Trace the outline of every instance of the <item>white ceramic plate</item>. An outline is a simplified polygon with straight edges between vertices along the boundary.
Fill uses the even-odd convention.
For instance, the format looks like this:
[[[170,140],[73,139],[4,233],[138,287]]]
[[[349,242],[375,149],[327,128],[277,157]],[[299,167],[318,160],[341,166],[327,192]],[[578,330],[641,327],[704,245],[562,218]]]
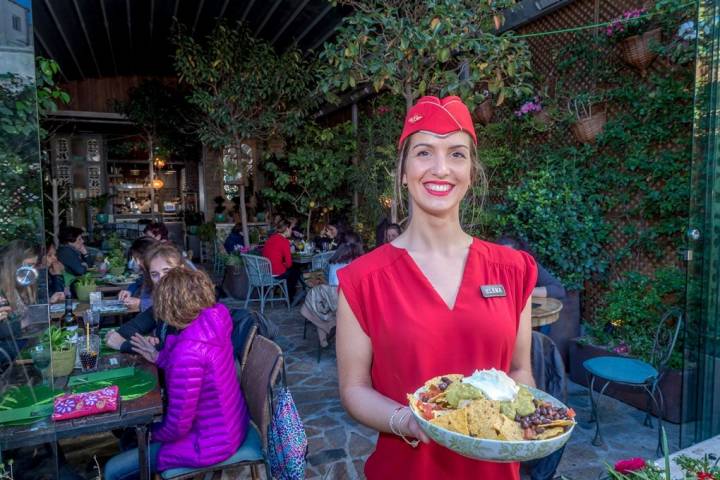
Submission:
[[[523,441],[505,441],[476,438],[447,430],[430,423],[411,407],[412,412],[423,431],[435,442],[459,454],[470,458],[503,463],[527,461],[544,457],[556,451],[566,444],[575,428],[575,423],[564,433],[551,439]],[[536,399],[548,402],[555,406],[567,408],[563,403],[546,393],[531,387],[527,387]],[[419,394],[425,391],[425,386],[415,392],[415,397],[419,399]]]

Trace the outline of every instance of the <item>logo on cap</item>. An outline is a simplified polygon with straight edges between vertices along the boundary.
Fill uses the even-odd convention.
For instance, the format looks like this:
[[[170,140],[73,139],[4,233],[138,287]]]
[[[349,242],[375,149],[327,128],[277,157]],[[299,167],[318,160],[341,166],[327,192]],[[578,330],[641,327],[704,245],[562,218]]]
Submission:
[[[423,116],[419,114],[415,114],[417,115],[414,115],[409,119],[408,120],[409,123],[414,124],[421,120],[423,117]]]

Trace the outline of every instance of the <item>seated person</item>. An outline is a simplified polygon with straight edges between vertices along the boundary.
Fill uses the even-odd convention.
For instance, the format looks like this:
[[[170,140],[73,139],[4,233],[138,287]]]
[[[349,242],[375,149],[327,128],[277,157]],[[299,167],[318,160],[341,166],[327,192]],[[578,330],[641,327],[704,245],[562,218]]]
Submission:
[[[290,238],[293,240],[302,240],[305,235],[301,230],[298,225],[298,219],[294,217],[290,217],[288,220],[290,223],[292,233]]]
[[[561,300],[565,298],[566,292],[561,282],[557,279],[540,264],[536,258],[538,273],[536,285],[531,296],[540,297],[551,297]],[[498,239],[497,243],[517,250],[521,250],[526,252],[532,254],[524,243],[513,237],[508,235],[503,235]]]
[[[338,230],[336,226],[331,224],[327,224],[322,230],[320,236],[315,238],[314,242],[318,250],[325,251],[334,250],[337,246],[337,242]]]
[[[149,299],[147,308],[141,308],[142,312],[131,320],[115,330],[111,330],[105,337],[105,342],[111,348],[127,353],[139,353],[140,348],[150,343],[157,349],[161,348],[168,333],[172,333],[170,327],[162,321],[156,318],[152,306],[153,298],[152,293],[155,285],[171,270],[175,268],[183,268],[194,269],[194,267],[186,262],[177,248],[172,245],[155,242],[145,253],[143,260],[143,269],[150,281],[143,283],[141,296]],[[137,337],[152,334],[153,339],[149,340]],[[134,340],[139,346],[133,345]]]
[[[146,277],[143,267],[143,260],[144,256],[149,249],[158,243],[156,240],[150,237],[140,237],[133,242],[129,250],[130,259],[128,263],[128,268],[131,272],[140,274],[139,278],[125,290],[121,290],[118,295],[118,299],[123,301],[128,308],[138,308],[142,311],[147,310],[152,304],[151,293],[151,289],[142,289]]]
[[[151,359],[163,370],[166,385],[167,405],[162,423],[153,425],[149,449],[150,471],[155,473],[174,468],[185,467],[196,468],[211,465],[225,460],[235,453],[244,440],[249,426],[249,413],[236,374],[233,346],[231,340],[232,321],[226,306],[215,303],[214,285],[206,273],[182,268],[170,269],[153,291],[155,310],[170,325],[175,327],[179,333],[168,337],[164,348]],[[105,464],[104,479],[109,480],[121,480],[139,475],[138,451],[133,449],[116,455]]]
[[[344,267],[364,253],[362,240],[357,233],[350,231],[344,235],[344,243],[340,244],[337,250],[331,259],[328,268],[328,285],[319,285],[312,288],[308,293],[300,312],[305,318],[316,326],[320,345],[325,348],[328,344],[328,336],[336,324],[335,314],[337,309],[338,297],[338,284],[337,271]]]
[[[239,250],[246,245],[243,236],[242,224],[236,224],[233,228],[223,244],[224,248],[227,253],[232,253]]]
[[[146,237],[149,237],[160,242],[169,242],[169,233],[167,228],[165,224],[161,222],[151,222],[144,228],[143,233]]]
[[[272,275],[277,278],[287,280],[288,295],[291,304],[294,298],[297,284],[301,273],[299,269],[293,265],[289,239],[291,232],[290,223],[286,220],[282,219],[276,223],[276,232],[269,237],[262,249],[262,256],[269,259],[271,264]]]
[[[86,273],[89,267],[93,266],[94,259],[88,253],[84,243],[83,230],[79,228],[70,226],[61,227],[59,235],[60,246],[57,250],[57,259],[61,262],[64,267],[64,286],[69,287],[76,277]]]
[[[38,263],[39,255],[39,248],[23,240],[13,240],[0,249],[0,350],[0,363],[5,363],[8,359],[14,359],[22,345],[15,342],[20,338],[21,327],[25,326],[26,314],[30,305],[37,303],[37,287],[35,283],[25,287],[17,284],[16,277],[16,270],[23,265],[34,266]]]
[[[63,272],[64,274],[64,267],[57,257],[57,250],[55,245],[53,242],[49,242],[46,246],[46,253],[44,262],[43,262],[47,269],[47,275],[48,281],[47,283],[49,299],[49,303],[56,303],[63,302],[65,299],[64,290],[65,288]]]

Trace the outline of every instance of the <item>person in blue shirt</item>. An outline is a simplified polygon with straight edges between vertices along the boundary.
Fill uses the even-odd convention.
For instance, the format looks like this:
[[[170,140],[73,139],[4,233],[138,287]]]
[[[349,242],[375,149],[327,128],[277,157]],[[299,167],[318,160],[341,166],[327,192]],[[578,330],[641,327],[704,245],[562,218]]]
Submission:
[[[228,236],[225,241],[223,245],[227,253],[232,253],[238,250],[246,245],[243,237],[241,224],[236,224],[233,228]]]

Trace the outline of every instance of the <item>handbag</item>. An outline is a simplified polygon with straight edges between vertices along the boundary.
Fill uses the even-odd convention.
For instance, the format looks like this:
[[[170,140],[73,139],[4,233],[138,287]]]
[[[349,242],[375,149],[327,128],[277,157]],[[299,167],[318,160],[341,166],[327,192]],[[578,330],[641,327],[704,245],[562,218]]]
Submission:
[[[277,391],[276,402],[272,417],[268,439],[268,458],[273,478],[280,480],[299,480],[305,478],[306,460],[308,443],[304,427],[291,394],[286,383],[284,362],[283,364],[281,386]]]

